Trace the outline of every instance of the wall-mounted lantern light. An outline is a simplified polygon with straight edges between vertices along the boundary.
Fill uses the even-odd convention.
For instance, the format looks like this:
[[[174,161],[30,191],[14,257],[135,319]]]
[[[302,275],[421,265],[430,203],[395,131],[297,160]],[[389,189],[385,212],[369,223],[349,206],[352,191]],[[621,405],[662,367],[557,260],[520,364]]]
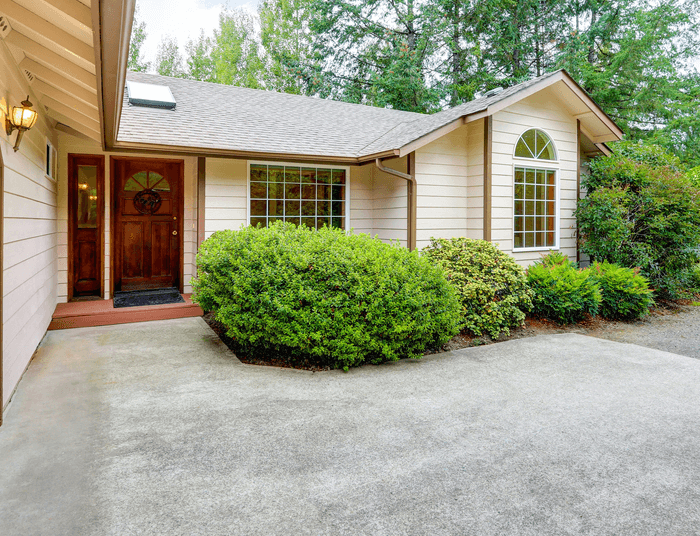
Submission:
[[[18,151],[21,139],[25,131],[29,130],[36,123],[38,116],[38,112],[32,109],[32,104],[29,100],[29,95],[26,100],[22,102],[22,107],[13,107],[6,118],[5,128],[8,136],[15,130],[19,131],[13,148],[15,152]]]

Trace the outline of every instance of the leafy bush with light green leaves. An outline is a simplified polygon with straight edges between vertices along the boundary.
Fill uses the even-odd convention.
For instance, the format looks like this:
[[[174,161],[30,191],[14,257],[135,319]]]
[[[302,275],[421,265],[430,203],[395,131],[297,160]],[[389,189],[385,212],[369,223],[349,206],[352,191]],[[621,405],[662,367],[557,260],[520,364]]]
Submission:
[[[700,166],[695,166],[697,167],[692,168],[685,173],[686,178],[692,183],[695,187],[700,188]]]
[[[592,275],[590,269],[579,270],[573,262],[569,261],[567,257],[559,253],[554,253],[546,256],[527,269],[527,282],[534,293],[533,300],[533,313],[539,316],[547,318],[563,324],[573,323],[583,320],[589,315],[593,316],[597,314],[602,301],[601,292],[598,283]]]
[[[423,256],[442,268],[461,299],[464,327],[476,336],[487,333],[495,339],[502,333],[509,334],[511,329],[522,325],[525,315],[532,305],[531,292],[528,287],[524,269],[510,256],[502,252],[493,244],[487,241],[464,238],[440,239],[433,238],[428,246],[421,251]]]
[[[600,263],[595,262],[591,267],[591,274],[600,286],[602,298],[600,313],[604,318],[620,320],[632,320],[645,316],[654,304],[653,293],[646,278],[639,274],[639,270],[635,270],[606,262]]]
[[[697,264],[693,269],[691,275],[691,286],[692,290],[696,293],[700,293],[700,264]]]
[[[692,270],[699,258],[700,244],[700,186],[690,174],[686,175],[678,158],[656,145],[625,142],[615,143],[613,155],[597,158],[590,163],[590,173],[581,183],[587,190],[587,195],[579,201],[576,213],[580,236],[581,251],[597,261],[606,261],[630,268],[638,267],[661,297],[674,299],[687,297],[692,277]]]
[[[459,301],[441,269],[419,255],[395,244],[387,244],[366,235],[353,235],[337,229],[324,228],[317,231],[287,223],[276,222],[267,228],[248,227],[237,231],[217,232],[204,242],[197,257],[198,277],[193,281],[194,299],[203,309],[215,312],[215,318],[227,328],[227,335],[250,355],[269,353],[284,357],[305,359],[321,366],[346,367],[397,360],[404,357],[419,358],[428,349],[437,349],[458,332],[460,323]]]

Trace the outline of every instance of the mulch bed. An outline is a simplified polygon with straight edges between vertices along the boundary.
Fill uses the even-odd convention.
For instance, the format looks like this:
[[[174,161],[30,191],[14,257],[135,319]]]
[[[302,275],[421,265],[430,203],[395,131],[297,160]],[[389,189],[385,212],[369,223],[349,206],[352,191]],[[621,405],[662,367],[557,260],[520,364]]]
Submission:
[[[651,310],[649,315],[643,319],[629,322],[606,320],[599,316],[590,317],[576,324],[568,325],[561,325],[551,320],[528,316],[523,326],[511,331],[509,336],[502,335],[497,339],[492,339],[489,335],[479,337],[471,336],[466,333],[461,333],[455,336],[438,351],[428,351],[426,355],[446,352],[464,348],[496,343],[514,339],[520,339],[539,335],[569,333],[578,333],[591,336],[601,336],[605,333],[626,326],[653,323],[656,318],[676,314],[682,311],[684,306],[693,304],[692,300],[680,300],[676,302],[661,302]],[[321,366],[307,359],[302,359],[277,354],[265,355],[250,355],[232,339],[226,335],[226,328],[219,322],[215,320],[212,313],[206,313],[203,318],[212,329],[220,338],[236,355],[240,361],[246,364],[300,369],[314,371],[325,371],[331,368],[326,366]]]

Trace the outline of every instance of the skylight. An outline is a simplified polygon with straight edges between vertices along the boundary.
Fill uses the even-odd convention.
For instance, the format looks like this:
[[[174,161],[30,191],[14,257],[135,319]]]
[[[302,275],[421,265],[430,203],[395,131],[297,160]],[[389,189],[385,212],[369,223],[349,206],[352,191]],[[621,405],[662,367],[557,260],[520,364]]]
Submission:
[[[139,106],[168,109],[174,109],[176,106],[176,101],[169,87],[165,86],[141,83],[128,81],[127,86],[128,98],[129,104]]]

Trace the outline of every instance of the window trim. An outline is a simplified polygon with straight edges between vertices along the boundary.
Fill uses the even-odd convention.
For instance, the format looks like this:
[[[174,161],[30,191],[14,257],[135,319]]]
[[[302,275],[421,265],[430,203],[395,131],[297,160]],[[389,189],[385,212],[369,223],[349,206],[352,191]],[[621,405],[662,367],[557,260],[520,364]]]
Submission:
[[[351,184],[351,177],[350,166],[343,165],[321,164],[306,162],[272,161],[274,160],[247,160],[246,169],[246,226],[250,226],[251,215],[250,178],[250,169],[251,165],[275,165],[299,167],[309,167],[327,169],[340,169],[344,170],[346,174],[345,195],[346,199],[344,200],[345,204],[344,231],[349,233],[350,229],[350,206]]]
[[[528,252],[555,251],[560,250],[561,228],[561,218],[560,169],[559,165],[555,166],[546,165],[545,163],[551,163],[552,161],[525,159],[520,158],[518,162],[512,162],[511,179],[511,184],[512,192],[511,199],[512,203],[511,208],[511,233],[512,248],[513,253]],[[552,171],[555,173],[555,201],[556,205],[555,226],[555,246],[541,246],[516,248],[514,243],[515,231],[515,169],[519,167]],[[528,162],[528,164],[521,163],[520,161]]]
[[[45,147],[46,151],[44,155],[44,176],[54,181],[57,181],[58,163],[58,154],[56,149],[50,139],[47,136],[45,139]],[[50,173],[46,173],[46,164],[47,152],[49,156],[50,154],[49,170]]]
[[[526,162],[545,162],[560,165],[559,152],[557,146],[554,141],[554,138],[545,129],[538,127],[527,127],[519,134],[513,146],[512,158],[515,159]],[[549,160],[534,158],[516,156],[515,153],[517,146],[523,135],[530,130],[539,130],[547,136],[555,152],[555,160]]]

